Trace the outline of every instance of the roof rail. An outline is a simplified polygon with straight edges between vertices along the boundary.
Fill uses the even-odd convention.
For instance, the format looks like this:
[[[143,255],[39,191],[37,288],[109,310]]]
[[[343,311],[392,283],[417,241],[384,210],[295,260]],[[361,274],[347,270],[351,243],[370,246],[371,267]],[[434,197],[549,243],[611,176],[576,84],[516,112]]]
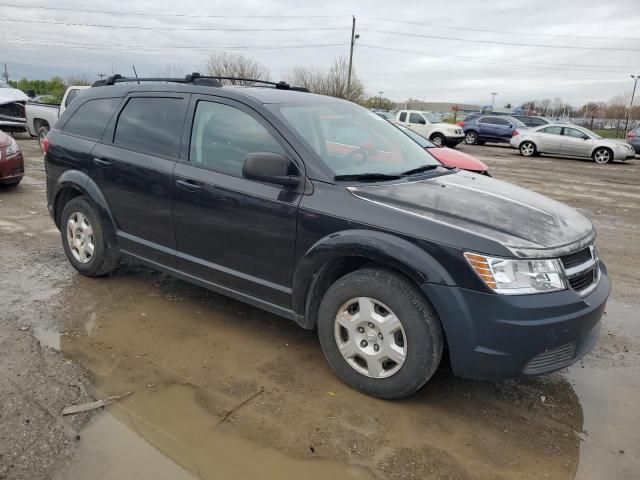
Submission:
[[[164,82],[203,85],[201,86],[222,87],[222,80],[237,81],[263,84],[272,86],[278,89],[308,92],[307,88],[291,86],[287,83],[283,81],[277,82],[237,77],[215,76],[204,76],[197,72],[194,72],[187,75],[183,78],[155,77],[140,78],[132,77],[123,77],[122,75],[116,74],[105,79],[94,82],[93,87],[112,85],[119,83],[133,82],[137,83],[144,82]]]

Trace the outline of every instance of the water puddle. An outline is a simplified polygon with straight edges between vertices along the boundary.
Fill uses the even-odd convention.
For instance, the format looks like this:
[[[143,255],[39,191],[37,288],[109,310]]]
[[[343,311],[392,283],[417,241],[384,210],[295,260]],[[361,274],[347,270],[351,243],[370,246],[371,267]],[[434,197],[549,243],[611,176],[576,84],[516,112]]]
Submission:
[[[33,330],[33,334],[39,342],[41,346],[51,348],[55,350],[60,351],[61,347],[61,334],[58,332],[50,330],[40,326],[36,326]]]

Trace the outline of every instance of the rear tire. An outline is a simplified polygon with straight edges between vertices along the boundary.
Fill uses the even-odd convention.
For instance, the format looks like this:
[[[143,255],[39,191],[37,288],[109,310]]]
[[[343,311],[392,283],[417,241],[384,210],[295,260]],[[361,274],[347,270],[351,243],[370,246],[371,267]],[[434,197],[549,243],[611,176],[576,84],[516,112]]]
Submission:
[[[443,134],[438,133],[434,133],[430,138],[430,141],[436,145],[438,147],[442,147],[446,146],[446,139]]]
[[[60,218],[60,228],[63,247],[70,263],[78,272],[86,276],[95,277],[106,275],[117,267],[119,260],[119,254],[107,243],[99,217],[93,205],[83,196],[73,198],[64,206]]]
[[[537,154],[537,150],[536,146],[533,142],[529,141],[523,141],[519,146],[519,150],[521,155],[525,157],[531,157],[536,155]]]
[[[593,153],[592,157],[595,162],[599,164],[606,164],[612,162],[613,158],[613,152],[609,149],[605,147],[598,147]]]
[[[383,399],[396,399],[408,396],[420,389],[434,375],[442,356],[444,338],[440,322],[419,290],[411,281],[392,271],[374,268],[369,268],[350,273],[339,279],[328,289],[320,305],[318,316],[318,335],[324,353],[331,367],[342,381],[361,392]]]
[[[47,126],[43,126],[38,129],[37,134],[38,143],[41,150],[44,154],[44,150],[43,143],[45,138],[49,132],[49,127]]]
[[[478,144],[478,138],[477,133],[473,131],[470,131],[465,134],[465,143],[468,144],[472,145],[474,144]]]

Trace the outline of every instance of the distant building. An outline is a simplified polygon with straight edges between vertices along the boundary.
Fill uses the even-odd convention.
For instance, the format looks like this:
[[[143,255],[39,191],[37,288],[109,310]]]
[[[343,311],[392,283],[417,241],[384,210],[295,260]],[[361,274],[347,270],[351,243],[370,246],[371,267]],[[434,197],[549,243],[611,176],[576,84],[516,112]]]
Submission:
[[[475,105],[459,103],[443,102],[428,102],[412,99],[410,99],[405,102],[399,102],[395,103],[395,107],[397,110],[404,109],[425,111],[437,113],[442,113],[453,114],[452,106],[457,105],[459,109],[457,113],[469,113],[478,112],[482,109],[480,105]]]

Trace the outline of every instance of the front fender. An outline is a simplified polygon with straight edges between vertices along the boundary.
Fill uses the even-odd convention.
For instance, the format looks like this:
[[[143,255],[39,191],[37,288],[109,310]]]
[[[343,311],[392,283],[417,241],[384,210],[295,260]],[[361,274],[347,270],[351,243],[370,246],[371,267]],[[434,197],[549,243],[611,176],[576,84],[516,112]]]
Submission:
[[[108,204],[104,196],[95,182],[85,173],[79,170],[66,170],[57,180],[54,189],[52,206],[56,226],[60,228],[58,215],[64,207],[58,204],[63,195],[62,192],[67,188],[72,188],[79,191],[85,196],[90,199],[95,206],[100,217],[101,225],[108,242],[112,245],[116,245],[116,224]]]
[[[334,260],[350,257],[361,257],[401,272],[410,278],[419,285],[426,283],[434,283],[444,285],[451,285],[455,284],[454,280],[438,261],[429,253],[415,244],[396,235],[372,230],[357,229],[333,233],[322,238],[310,247],[298,263],[294,272],[293,281],[292,306],[295,312],[303,314],[305,310],[305,303],[309,288],[314,276],[322,266]]]

